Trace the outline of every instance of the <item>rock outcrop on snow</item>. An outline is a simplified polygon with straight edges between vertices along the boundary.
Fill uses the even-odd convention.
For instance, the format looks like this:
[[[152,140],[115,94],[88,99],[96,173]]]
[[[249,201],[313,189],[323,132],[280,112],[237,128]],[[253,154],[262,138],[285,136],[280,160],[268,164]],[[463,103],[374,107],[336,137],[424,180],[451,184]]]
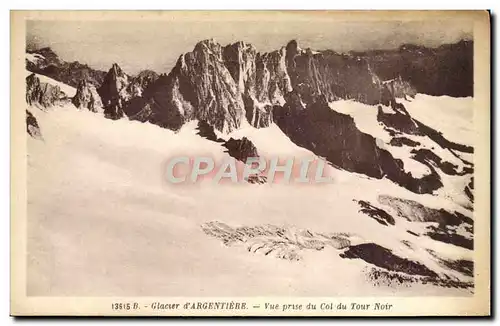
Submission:
[[[358,200],[360,201],[357,201],[360,207],[360,212],[361,212],[367,215],[375,220],[379,223],[386,226],[391,225],[395,225],[395,221],[393,217],[384,210],[380,208],[375,206],[368,202],[363,200]]]
[[[49,83],[41,82],[39,77],[35,76],[37,75],[33,73],[26,77],[26,102],[30,105],[37,105],[45,108],[67,102],[69,101],[68,96],[61,90],[59,86],[55,85]]]
[[[37,139],[43,139],[39,124],[38,123],[37,119],[35,117],[30,111],[26,110],[26,118],[27,132],[32,138]]]
[[[253,143],[248,138],[244,137],[241,139],[237,139],[231,138],[222,145],[226,148],[229,155],[245,163],[249,157],[259,157],[257,149]]]
[[[424,265],[395,255],[391,250],[380,246],[374,243],[365,243],[357,245],[351,246],[345,252],[341,254],[341,257],[348,259],[361,259],[371,264],[391,271],[404,273],[410,275],[415,275],[433,277],[437,277],[438,275]]]
[[[204,223],[201,227],[206,234],[220,240],[227,246],[242,246],[252,253],[259,253],[286,260],[297,261],[302,259],[301,251],[306,250],[322,250],[327,247],[331,247],[339,250],[348,247],[351,243],[347,235],[338,233],[316,232],[305,229],[300,229],[292,227],[283,227],[272,225],[265,225],[233,227],[218,221],[211,221],[213,222]]]
[[[77,89],[76,95],[73,97],[72,102],[77,108],[82,109],[86,109],[92,112],[103,112],[103,105],[100,97],[95,86],[83,79],[78,86]]]

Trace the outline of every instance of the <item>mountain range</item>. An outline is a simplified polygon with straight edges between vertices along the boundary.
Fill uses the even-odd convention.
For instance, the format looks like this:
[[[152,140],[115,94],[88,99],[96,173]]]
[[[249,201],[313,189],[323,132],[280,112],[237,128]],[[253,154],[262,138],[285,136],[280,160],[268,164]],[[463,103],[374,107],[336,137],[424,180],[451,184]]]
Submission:
[[[382,193],[374,200],[348,195],[356,212],[376,222],[378,227],[389,228],[402,227],[405,235],[419,239],[425,238],[470,252],[473,248],[473,222],[474,183],[473,144],[449,132],[445,120],[437,123],[420,112],[430,112],[423,105],[432,106],[438,116],[453,119],[453,115],[445,111],[445,103],[458,104],[460,100],[468,101],[473,95],[473,42],[465,40],[432,48],[407,44],[396,49],[341,53],[329,50],[304,49],[294,40],[273,52],[261,53],[251,44],[244,42],[222,45],[212,39],[198,42],[191,52],[181,54],[168,75],[146,70],[130,76],[116,63],[106,72],[94,69],[85,64],[61,60],[49,47],[26,52],[26,72],[27,132],[36,141],[44,140],[44,124],[37,120],[35,108],[47,113],[55,107],[70,107],[76,111],[89,111],[117,125],[124,121],[156,126],[178,134],[194,124],[196,135],[209,148],[218,148],[243,163],[247,157],[263,155],[269,143],[280,142],[325,159],[331,168],[357,179],[360,185],[388,182],[406,195]],[[425,255],[435,263],[428,265],[425,260],[418,262],[401,256],[377,243],[358,243],[346,234],[328,235],[307,230],[283,229],[271,225],[251,227],[234,227],[218,222],[203,223],[202,231],[228,245],[244,246],[250,251],[275,252],[280,259],[301,260],[298,251],[310,249],[321,250],[329,246],[342,251],[342,259],[361,259],[367,263],[397,273],[392,277],[404,282],[416,275],[435,285],[459,288],[471,288],[472,263],[469,259],[446,259],[438,257],[433,246],[426,247]],[[247,181],[261,188],[266,186],[266,178],[254,176]],[[409,230],[406,223],[424,225],[419,231]],[[270,136],[264,142],[253,136],[258,133]],[[401,242],[407,250],[413,250],[416,244]],[[435,199],[447,204],[428,205]],[[437,264],[449,272],[436,272]],[[288,247],[280,245],[284,240]]]
[[[239,42],[223,46],[212,39],[199,42],[191,52],[182,54],[169,74],[160,75],[147,69],[134,76],[127,75],[116,63],[106,73],[77,62],[69,63],[63,61],[49,48],[28,52],[27,70],[49,77],[78,89],[72,101],[78,108],[104,113],[106,118],[119,119],[125,116],[131,120],[146,121],[168,129],[177,130],[191,120],[203,121],[219,132],[227,133],[236,130],[245,122],[256,128],[264,128],[275,122],[293,142],[314,152],[340,168],[378,178],[385,177],[416,193],[431,193],[442,185],[433,165],[440,159],[426,152],[414,154],[415,158],[429,167],[431,173],[421,178],[416,178],[404,171],[401,162],[376,144],[375,138],[359,131],[352,118],[330,109],[328,103],[338,100],[351,100],[370,105],[379,105],[377,119],[395,134],[426,135],[448,149],[472,153],[473,148],[447,141],[435,130],[412,118],[398,99],[413,98],[417,93],[465,97],[472,96],[472,60],[473,42],[467,41],[431,48],[403,44],[398,50],[360,52],[344,54],[328,51],[302,50],[294,39],[281,49],[268,53],[260,53],[250,44]],[[31,75],[27,80],[29,103],[38,101],[43,106],[53,103],[59,97],[49,86],[42,91]],[[447,171],[452,174],[465,173],[452,166]],[[385,113],[381,106],[390,106],[394,112]]]

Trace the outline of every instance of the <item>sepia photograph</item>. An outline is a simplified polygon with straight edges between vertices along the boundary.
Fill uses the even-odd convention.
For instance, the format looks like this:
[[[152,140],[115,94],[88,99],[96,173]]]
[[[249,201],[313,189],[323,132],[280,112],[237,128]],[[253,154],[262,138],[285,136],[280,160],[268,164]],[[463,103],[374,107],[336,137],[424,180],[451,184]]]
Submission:
[[[359,315],[440,315],[481,315],[489,315],[490,275],[490,156],[489,13],[485,11],[444,12],[336,11],[204,11],[85,12],[15,11],[11,13],[12,162],[11,269],[11,313],[15,315]],[[434,303],[455,300],[444,308]]]

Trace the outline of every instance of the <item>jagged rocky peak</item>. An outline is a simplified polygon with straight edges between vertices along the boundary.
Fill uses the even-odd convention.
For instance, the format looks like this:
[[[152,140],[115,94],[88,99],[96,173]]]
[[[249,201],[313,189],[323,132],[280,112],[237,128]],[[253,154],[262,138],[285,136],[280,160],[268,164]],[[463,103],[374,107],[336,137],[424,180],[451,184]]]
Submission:
[[[109,70],[105,77],[105,81],[110,81],[117,82],[123,80],[128,80],[128,77],[117,63],[113,63],[111,68]]]
[[[294,56],[301,52],[299,46],[298,47],[298,42],[294,39],[293,39],[289,41],[286,46],[287,55]]]
[[[140,116],[143,121],[149,121],[164,127],[176,130],[186,122],[194,119],[203,120],[218,130],[226,133],[239,128],[242,119],[245,115],[244,105],[241,93],[237,85],[226,66],[223,57],[223,47],[212,39],[201,41],[195,46],[193,51],[181,55],[169,75],[161,77],[145,91],[141,100],[132,101],[126,110],[129,117]]]
[[[228,132],[240,127],[241,120],[244,115],[244,108],[241,94],[235,82],[223,61],[222,46],[214,40],[210,39],[198,43],[195,47],[195,51],[185,54],[178,70],[174,68],[174,73],[178,71],[179,91],[184,99],[190,102],[196,110],[195,114],[196,118],[205,120],[221,132]],[[191,92],[186,87],[192,88]]]
[[[40,106],[43,108],[47,108],[52,106],[61,104],[65,102],[69,101],[67,95],[61,90],[59,86],[50,84],[49,83],[41,82],[39,77],[33,73],[26,78],[26,101],[28,105],[33,105]]]
[[[292,90],[291,81],[287,70],[286,61],[286,50],[284,46],[280,49],[269,53],[257,54],[256,59],[256,79],[255,96],[257,100],[262,103],[269,103],[272,105],[280,105],[284,104],[284,95]]]
[[[129,82],[129,78],[123,71],[117,63],[114,63],[104,78],[103,84],[99,87],[98,92],[101,98],[106,117],[113,119],[118,119],[123,117],[123,108],[127,102],[132,98],[128,90]]]
[[[272,123],[272,109],[273,105],[284,104],[284,95],[292,89],[286,69],[285,60],[285,48],[268,53],[259,54],[253,45],[241,41],[224,47],[224,58],[225,64],[238,87],[243,99],[247,119],[250,124],[256,128],[267,127]]]
[[[91,83],[83,79],[78,86],[77,91],[75,95],[72,100],[72,103],[79,109],[87,109],[93,112],[103,112],[103,105],[100,97],[95,86]]]
[[[213,55],[219,58],[220,59],[222,59],[222,45],[217,42],[214,38],[209,38],[211,39],[206,39],[199,42],[195,45],[193,52],[196,53],[208,54]]]

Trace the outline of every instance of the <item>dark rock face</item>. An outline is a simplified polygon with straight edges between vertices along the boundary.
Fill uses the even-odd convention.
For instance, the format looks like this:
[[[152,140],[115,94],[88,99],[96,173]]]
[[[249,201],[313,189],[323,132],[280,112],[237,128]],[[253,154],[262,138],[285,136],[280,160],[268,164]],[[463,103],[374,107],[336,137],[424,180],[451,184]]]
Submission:
[[[382,154],[376,146],[373,137],[358,130],[352,117],[337,112],[330,109],[324,97],[319,97],[317,101],[306,107],[302,106],[299,94],[294,91],[286,95],[286,104],[282,107],[275,107],[273,111],[275,122],[290,139],[299,146],[310,149],[317,154],[325,158],[334,165],[349,171],[362,173],[379,179],[384,175],[378,159]]]
[[[92,112],[103,112],[103,105],[100,97],[94,85],[91,84],[85,80],[82,80],[78,86],[77,91],[75,95],[72,100],[72,103],[79,109],[86,109]]]
[[[43,139],[40,128],[36,119],[30,111],[26,110],[26,117],[27,131],[30,136],[35,139]]]
[[[360,200],[358,203],[362,209],[359,211],[369,216],[375,220],[379,223],[386,226],[391,225],[395,225],[395,221],[393,217],[384,210],[377,207],[373,205],[366,201]]]
[[[389,144],[392,146],[402,147],[403,145],[411,147],[415,147],[420,145],[420,143],[412,140],[408,138],[404,137],[394,137],[396,138],[392,138]]]
[[[438,275],[424,265],[398,256],[394,254],[389,250],[374,243],[366,243],[358,245],[350,246],[347,251],[340,255],[342,258],[355,259],[361,259],[369,263],[387,270],[392,271],[405,273],[411,275],[415,275],[437,277]]]
[[[66,94],[57,86],[46,83],[41,82],[39,78],[34,74],[30,74],[26,79],[26,101],[28,105],[38,105],[44,108],[64,103],[69,101]]]
[[[417,124],[407,112],[401,110],[400,107],[392,105],[394,113],[384,113],[384,112],[381,106],[378,106],[377,120],[382,123],[386,126],[404,133],[412,135],[422,135]]]
[[[257,149],[253,143],[247,138],[243,137],[242,139],[237,139],[231,138],[222,145],[227,148],[229,155],[245,163],[249,157],[259,157]]]
[[[184,123],[194,118],[194,110],[191,103],[185,100],[179,89],[180,85],[179,80],[174,77],[174,70],[179,69],[174,67],[170,75],[161,75],[158,80],[145,89],[142,97],[133,98],[124,109],[126,114],[130,119],[144,122],[148,121],[161,127],[173,130],[179,130]]]
[[[76,88],[83,79],[95,85],[101,85],[106,74],[104,71],[94,69],[85,64],[80,63],[75,61],[70,63],[62,60],[49,48],[43,48],[35,51],[27,51],[31,54],[40,55],[41,59],[34,63],[27,60],[26,64],[28,70],[43,75],[47,76]]]
[[[473,96],[473,41],[463,40],[457,43],[444,45],[437,48],[427,48],[422,46],[404,45],[396,50],[379,50],[352,54],[362,58],[369,62],[374,72],[383,80],[390,80],[401,76],[402,80],[409,82],[417,92],[436,96],[445,95],[456,97]]]
[[[439,176],[431,166],[431,174],[418,179],[412,177],[410,173],[404,171],[402,161],[394,158],[389,152],[378,147],[375,140],[371,135],[363,133],[357,128],[352,117],[337,112],[329,108],[325,98],[321,96],[317,97],[315,102],[304,107],[298,93],[292,92],[286,95],[286,103],[283,107],[275,106],[273,110],[273,119],[283,132],[297,145],[309,149],[319,156],[324,157],[335,166],[353,172],[361,173],[379,179],[385,177],[416,193],[430,193],[442,186]]]
[[[213,127],[203,120],[198,122],[197,131],[197,135],[207,139],[218,143],[222,143],[221,145],[227,149],[227,153],[231,156],[245,163],[249,157],[258,157],[258,152],[255,146],[248,138],[244,137],[241,139],[236,139],[230,138],[227,142],[223,139],[217,137]],[[263,175],[255,174],[253,175],[249,175],[245,180],[246,182],[254,184],[263,184],[267,182],[267,176]]]

